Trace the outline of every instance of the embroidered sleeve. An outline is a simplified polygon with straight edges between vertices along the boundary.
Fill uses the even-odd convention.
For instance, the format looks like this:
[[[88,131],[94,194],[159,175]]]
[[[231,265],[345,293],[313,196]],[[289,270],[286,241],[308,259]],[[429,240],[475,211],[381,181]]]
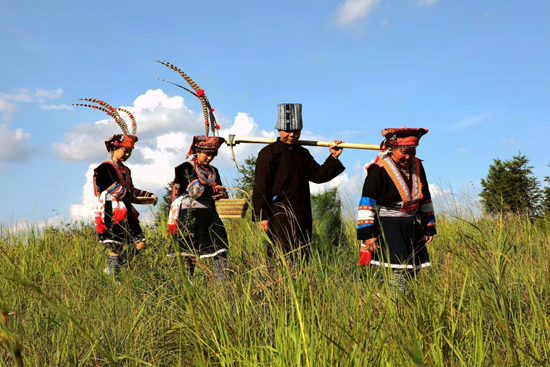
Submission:
[[[107,188],[107,193],[117,200],[122,200],[123,198],[126,194],[127,190],[121,185],[117,182],[116,182]]]
[[[424,230],[424,234],[428,236],[432,236],[437,234],[436,228],[434,208],[425,172],[423,167],[421,164],[420,169],[420,174],[423,186],[423,198],[420,202],[420,216],[421,220]]]
[[[132,188],[132,190],[133,196],[148,197],[152,196],[153,194],[144,190],[136,189],[137,188]]]
[[[358,209],[357,234],[357,240],[365,240],[370,238],[377,237],[379,233],[376,206],[380,195],[382,182],[380,176],[380,167],[373,165],[368,170],[368,174],[365,180]]]

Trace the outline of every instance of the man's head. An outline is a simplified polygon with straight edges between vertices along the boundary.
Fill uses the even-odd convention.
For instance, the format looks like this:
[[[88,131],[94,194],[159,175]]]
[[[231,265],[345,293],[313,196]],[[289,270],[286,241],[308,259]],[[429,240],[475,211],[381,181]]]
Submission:
[[[300,104],[284,103],[286,104],[278,104],[278,117],[277,122],[275,128],[280,131],[297,131],[302,130],[303,126],[302,117],[302,105]]]
[[[296,144],[300,138],[301,132],[300,130],[291,130],[289,131],[279,130],[280,139],[283,143],[291,145]]]

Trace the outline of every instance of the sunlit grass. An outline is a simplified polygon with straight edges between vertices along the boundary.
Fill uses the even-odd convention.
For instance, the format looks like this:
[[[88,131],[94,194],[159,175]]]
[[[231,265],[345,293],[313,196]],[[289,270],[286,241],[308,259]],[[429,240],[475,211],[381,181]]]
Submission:
[[[165,256],[169,245],[164,229],[148,228],[148,249],[137,258],[133,268],[124,270],[118,282],[103,274],[106,253],[97,243],[91,227],[75,222],[62,229],[48,228],[41,231],[31,225],[15,232],[0,228],[0,312],[7,316],[7,323],[0,326],[0,362],[6,365],[15,365],[19,351],[24,365],[119,365],[130,366],[249,365],[359,366],[374,365],[433,365],[437,366],[550,365],[550,264],[550,221],[533,221],[516,217],[468,217],[466,221],[448,214],[439,218],[438,235],[430,248],[433,266],[422,272],[411,286],[412,296],[398,296],[394,301],[370,268],[359,268],[353,217],[345,220],[343,245],[334,247],[318,242],[310,264],[300,269],[290,269],[283,263],[275,262],[274,270],[267,270],[262,237],[250,220],[234,220],[226,222],[231,243],[229,261],[230,281],[220,283],[213,272],[211,260],[199,264],[196,275],[189,279],[183,265]]]

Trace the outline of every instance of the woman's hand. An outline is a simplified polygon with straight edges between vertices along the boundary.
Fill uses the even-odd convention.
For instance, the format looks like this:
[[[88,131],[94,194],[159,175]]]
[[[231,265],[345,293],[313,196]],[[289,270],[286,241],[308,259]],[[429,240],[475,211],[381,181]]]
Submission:
[[[331,154],[335,159],[338,159],[339,155],[342,153],[343,149],[344,148],[340,148],[336,145],[343,143],[344,143],[344,141],[338,140],[333,140],[333,141],[335,144],[329,147]]]
[[[428,244],[432,242],[434,237],[435,236],[425,236],[426,245],[427,244]]]
[[[367,240],[363,240],[362,242],[365,246],[367,251],[369,251],[373,253],[377,251],[379,247],[378,243],[378,239],[375,237]]]
[[[216,186],[217,194],[213,195],[214,200],[225,199],[223,198],[228,198],[228,194],[227,193],[226,188],[220,185],[218,185]]]
[[[155,200],[154,201],[153,205],[157,206],[156,205],[158,201],[158,197],[155,195],[153,193],[151,197]]]

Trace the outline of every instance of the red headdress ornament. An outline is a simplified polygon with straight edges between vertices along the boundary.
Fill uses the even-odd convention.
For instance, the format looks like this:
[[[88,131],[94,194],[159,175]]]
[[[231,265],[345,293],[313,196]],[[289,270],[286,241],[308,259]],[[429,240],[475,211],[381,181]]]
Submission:
[[[193,140],[188,153],[187,154],[186,158],[188,158],[192,155],[197,153],[197,150],[213,151],[217,152],[219,148],[226,140],[222,137],[217,137],[201,135],[193,136]]]
[[[132,114],[128,111],[122,108],[116,109],[106,102],[101,100],[89,98],[84,98],[79,100],[95,103],[98,105],[82,104],[74,104],[72,105],[87,107],[99,110],[105,112],[108,116],[112,117],[122,130],[123,134],[115,134],[104,142],[108,151],[121,147],[125,147],[134,148],[135,144],[138,140],[137,134],[137,124]],[[126,122],[119,113],[120,110],[129,116],[132,122],[132,133],[130,134],[128,130],[128,126]]]
[[[424,128],[410,128],[403,127],[399,128],[391,128],[383,129],[381,133],[386,138],[381,144],[381,146],[385,145],[386,147],[411,146],[418,146],[420,139],[423,135],[427,134],[429,130]]]

